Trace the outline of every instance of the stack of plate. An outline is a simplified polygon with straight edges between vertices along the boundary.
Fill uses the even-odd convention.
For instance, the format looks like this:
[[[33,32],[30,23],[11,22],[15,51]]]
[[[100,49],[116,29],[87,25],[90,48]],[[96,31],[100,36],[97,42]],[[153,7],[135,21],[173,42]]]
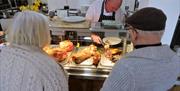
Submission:
[[[62,21],[67,22],[73,23],[85,21],[85,17],[77,16],[70,16],[62,18]]]

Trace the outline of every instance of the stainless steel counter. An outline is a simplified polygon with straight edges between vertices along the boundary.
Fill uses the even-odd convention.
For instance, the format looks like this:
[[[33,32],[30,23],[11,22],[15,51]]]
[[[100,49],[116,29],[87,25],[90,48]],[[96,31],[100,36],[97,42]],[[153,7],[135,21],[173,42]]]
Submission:
[[[79,27],[78,28],[76,24],[74,27],[74,24],[68,23],[63,22],[55,20],[56,21],[50,21],[50,27],[52,31],[52,35],[58,36],[62,36],[61,37],[65,35],[66,31],[73,31],[77,32],[73,34],[78,34],[75,36],[81,37],[85,37],[83,36],[89,37],[91,36],[91,32],[95,32],[99,33],[103,32],[104,36],[105,37],[106,37],[110,36],[123,38],[123,52],[124,54],[126,50],[126,40],[124,40],[124,38],[127,38],[127,31],[121,27],[119,28],[107,29],[103,27],[102,28],[100,23],[96,23],[96,26],[94,27],[89,28],[88,23],[90,22],[84,21],[86,22],[77,23],[79,24],[78,26],[83,26],[84,27]],[[70,78],[78,79],[95,80],[105,80],[108,76],[112,68],[113,67],[108,67],[100,66],[96,67],[91,65],[92,66],[83,67],[77,64],[76,65],[70,66],[64,66],[65,70],[67,70],[68,74]],[[84,26],[85,24],[87,26]],[[62,37],[61,39],[63,39]]]
[[[82,79],[95,80],[105,80],[108,76],[111,70],[111,69],[98,68],[94,68],[82,67],[68,67],[66,66],[64,67],[66,71],[67,71],[69,76],[70,76],[70,78]]]

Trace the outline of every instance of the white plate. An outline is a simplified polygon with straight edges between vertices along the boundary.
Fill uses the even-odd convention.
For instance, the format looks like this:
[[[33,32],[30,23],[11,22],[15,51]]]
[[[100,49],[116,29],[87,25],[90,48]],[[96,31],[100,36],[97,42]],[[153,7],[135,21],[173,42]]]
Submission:
[[[80,16],[70,16],[68,17],[64,17],[62,20],[66,22],[72,22],[70,23],[79,22],[85,21],[85,18]]]
[[[93,65],[93,58],[91,57],[81,63],[79,64],[82,65]]]
[[[108,42],[110,46],[111,45],[115,45],[120,43],[121,41],[121,39],[117,37],[106,37],[102,39],[104,40],[103,41],[104,43]]]

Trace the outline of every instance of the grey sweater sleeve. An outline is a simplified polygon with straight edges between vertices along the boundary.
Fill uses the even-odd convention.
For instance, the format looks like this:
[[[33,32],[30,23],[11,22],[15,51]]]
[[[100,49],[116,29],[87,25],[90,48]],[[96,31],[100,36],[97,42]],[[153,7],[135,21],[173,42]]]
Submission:
[[[130,70],[126,67],[128,66],[126,66],[121,62],[117,62],[115,66],[114,66],[112,71],[109,76],[105,81],[101,90],[102,91],[132,91],[133,88],[134,90],[134,83],[132,75],[132,71],[131,73]]]

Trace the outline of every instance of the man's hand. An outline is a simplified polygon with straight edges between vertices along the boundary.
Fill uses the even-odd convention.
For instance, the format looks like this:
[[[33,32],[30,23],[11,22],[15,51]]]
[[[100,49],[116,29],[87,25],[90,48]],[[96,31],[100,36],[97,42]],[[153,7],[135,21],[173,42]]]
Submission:
[[[91,38],[93,41],[94,42],[98,44],[101,44],[101,40],[102,41],[100,37],[97,35],[93,34],[92,33]]]
[[[4,35],[4,32],[0,31],[0,36]]]

